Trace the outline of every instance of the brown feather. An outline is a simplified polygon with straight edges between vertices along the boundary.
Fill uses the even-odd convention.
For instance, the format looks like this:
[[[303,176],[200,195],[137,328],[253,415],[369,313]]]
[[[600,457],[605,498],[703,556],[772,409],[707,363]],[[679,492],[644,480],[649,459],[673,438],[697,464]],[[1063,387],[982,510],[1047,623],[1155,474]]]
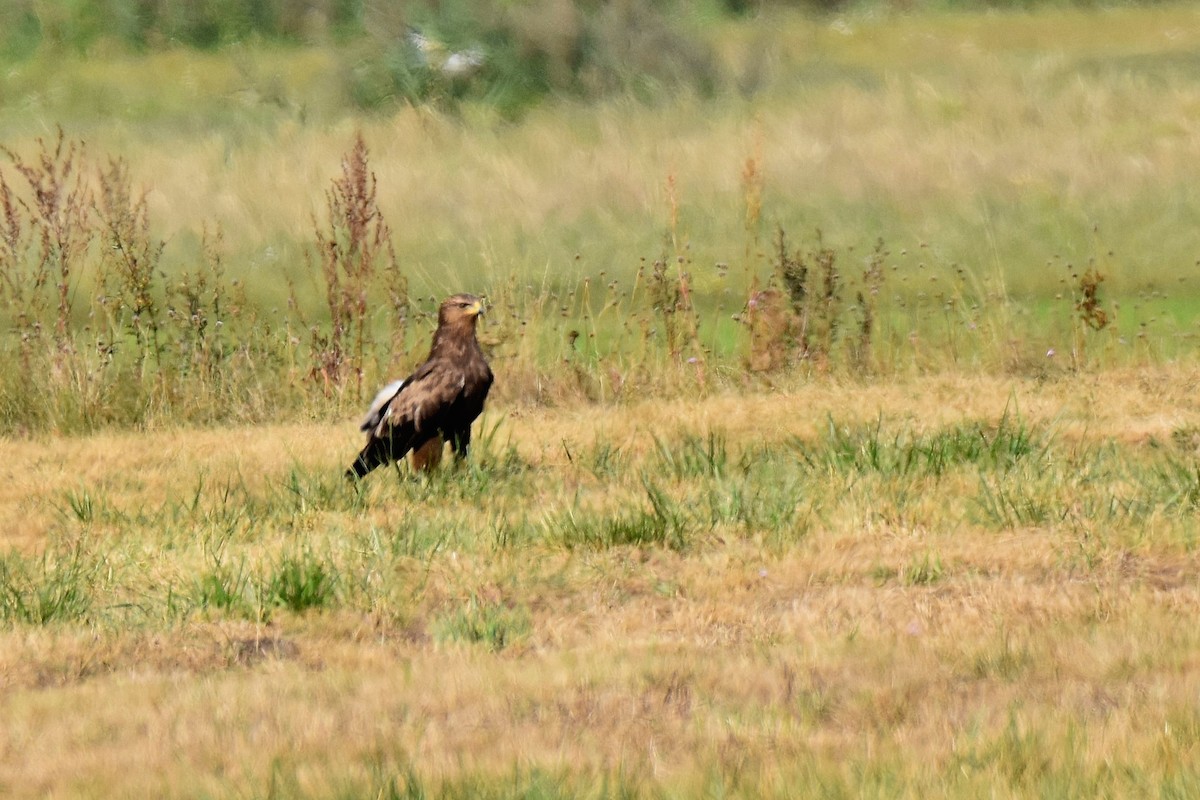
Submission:
[[[472,295],[460,294],[449,298],[440,305],[438,322],[428,359],[403,381],[390,400],[383,391],[375,400],[364,424],[368,435],[367,442],[355,462],[346,472],[347,476],[360,478],[376,467],[402,458],[411,450],[424,450],[431,440],[440,437],[450,442],[457,457],[465,457],[469,448],[471,424],[482,411],[494,377],[475,334],[477,318],[482,311],[481,301]]]

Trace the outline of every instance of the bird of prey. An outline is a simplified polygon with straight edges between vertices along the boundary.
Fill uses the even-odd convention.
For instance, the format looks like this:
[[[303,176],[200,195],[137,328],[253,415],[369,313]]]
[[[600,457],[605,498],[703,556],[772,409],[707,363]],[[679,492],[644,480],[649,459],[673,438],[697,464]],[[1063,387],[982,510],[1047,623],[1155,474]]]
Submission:
[[[441,439],[449,441],[453,452],[459,460],[467,455],[471,436],[471,424],[480,415],[493,380],[493,375],[476,337],[476,322],[483,309],[482,301],[473,295],[459,294],[445,299],[439,308],[438,323],[428,358],[409,376],[386,386],[375,398],[360,426],[367,434],[367,442],[345,474],[349,478],[360,479],[378,466],[402,459],[411,450],[420,458],[429,458],[436,446],[439,460]]]

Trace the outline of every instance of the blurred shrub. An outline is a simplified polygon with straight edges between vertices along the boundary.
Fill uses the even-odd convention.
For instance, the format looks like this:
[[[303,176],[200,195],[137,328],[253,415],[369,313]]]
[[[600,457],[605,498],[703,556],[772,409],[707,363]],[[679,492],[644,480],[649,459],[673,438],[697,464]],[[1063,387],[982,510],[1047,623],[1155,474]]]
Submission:
[[[87,52],[101,43],[140,51],[180,45],[208,50],[253,39],[302,43],[338,40],[347,98],[360,109],[385,108],[395,103],[432,103],[448,108],[466,97],[482,101],[513,117],[552,91],[588,98],[629,90],[643,97],[686,89],[707,95],[718,83],[717,61],[709,47],[687,32],[696,11],[678,0],[397,0],[391,3],[372,0],[183,0],[10,0],[0,5],[0,59],[24,60],[38,50]]]
[[[517,114],[552,91],[590,99],[625,90],[649,97],[660,91],[687,89],[709,95],[718,84],[718,63],[708,46],[686,34],[685,12],[673,13],[674,4],[620,0],[530,0],[519,2],[451,0],[414,0],[407,4],[367,9],[363,20],[366,35],[350,53],[346,70],[349,93],[362,108],[376,108],[392,102],[451,104],[466,97],[482,99],[509,116]]]
[[[201,48],[211,48],[252,37],[298,41],[318,39],[330,34],[356,33],[363,0],[159,0],[91,0],[85,3],[68,0],[6,0],[0,7],[0,45],[8,58],[21,58],[30,54],[39,44],[52,48],[67,48],[82,51],[104,39],[137,49],[177,44]]]
[[[0,4],[0,55],[11,60],[19,60],[29,56],[36,49],[40,36],[40,27],[38,18],[32,9],[32,0],[23,3],[19,0]]]
[[[741,17],[781,6],[825,14],[849,8],[852,0],[706,0],[698,3],[681,0],[3,0],[0,4],[0,59],[21,60],[42,46],[85,51],[102,40],[140,50],[175,45],[208,49],[253,38],[278,41],[317,42],[331,38],[356,44],[346,56],[352,94],[361,105],[372,106],[391,100],[421,101],[471,93],[484,95],[503,108],[517,109],[547,91],[568,89],[589,95],[612,89],[689,86],[706,92],[716,78],[715,62],[708,48],[686,32],[690,23],[716,13]],[[1063,5],[1064,0],[867,0],[855,7],[982,9]],[[1067,5],[1124,5],[1128,0],[1065,0]]]
[[[721,0],[720,5],[723,10],[732,15],[742,16],[773,7],[797,8],[814,12],[824,12],[835,11],[851,5],[851,0]],[[890,0],[879,4],[907,8],[915,5],[914,0]],[[988,5],[986,1],[980,5]]]

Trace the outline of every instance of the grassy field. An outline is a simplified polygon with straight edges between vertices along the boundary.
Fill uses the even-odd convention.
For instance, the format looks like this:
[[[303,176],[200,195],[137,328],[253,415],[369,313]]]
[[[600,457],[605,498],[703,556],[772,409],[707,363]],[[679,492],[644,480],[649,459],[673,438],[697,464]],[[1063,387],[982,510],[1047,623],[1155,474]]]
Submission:
[[[735,394],[608,407],[490,412],[477,461],[458,472],[402,481],[384,471],[356,492],[338,474],[356,450],[352,425],[302,425],[110,434],[7,443],[0,511],[2,570],[0,786],[7,796],[432,796],[554,797],[623,795],[789,797],[1190,796],[1200,784],[1196,611],[1197,430],[1196,371],[1138,370],[1056,382],[954,377],[882,383],[822,383],[791,392]]]
[[[1173,7],[904,15],[875,8],[817,18],[771,10],[741,20],[697,18],[690,33],[713,48],[722,79],[712,94],[662,89],[598,100],[550,99],[516,119],[485,103],[357,110],[346,100],[355,51],[330,44],[33,54],[0,73],[0,174],[18,198],[0,204],[0,796],[13,797],[1189,797],[1200,794],[1200,593],[1196,517],[1200,504],[1200,283],[1200,11]],[[425,353],[434,300],[455,290],[487,293],[493,307],[481,332],[498,379],[469,463],[422,477],[384,469],[356,489],[340,477],[359,447],[360,396]],[[334,208],[370,190],[395,250],[371,250],[369,323],[356,350],[324,257],[347,240]],[[29,175],[84,189],[39,223]],[[359,133],[376,183],[350,181]],[[40,250],[41,232],[63,233],[62,246]]]

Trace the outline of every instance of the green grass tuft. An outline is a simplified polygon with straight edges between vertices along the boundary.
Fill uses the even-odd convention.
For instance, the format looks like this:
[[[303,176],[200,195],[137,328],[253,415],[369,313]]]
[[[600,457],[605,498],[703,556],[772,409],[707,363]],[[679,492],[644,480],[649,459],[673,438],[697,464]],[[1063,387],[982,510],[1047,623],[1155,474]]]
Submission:
[[[520,608],[513,608],[501,603],[486,601],[473,595],[459,608],[434,622],[434,633],[436,638],[442,641],[459,642],[482,645],[492,652],[498,652],[516,643],[529,634],[532,624],[528,612]]]

